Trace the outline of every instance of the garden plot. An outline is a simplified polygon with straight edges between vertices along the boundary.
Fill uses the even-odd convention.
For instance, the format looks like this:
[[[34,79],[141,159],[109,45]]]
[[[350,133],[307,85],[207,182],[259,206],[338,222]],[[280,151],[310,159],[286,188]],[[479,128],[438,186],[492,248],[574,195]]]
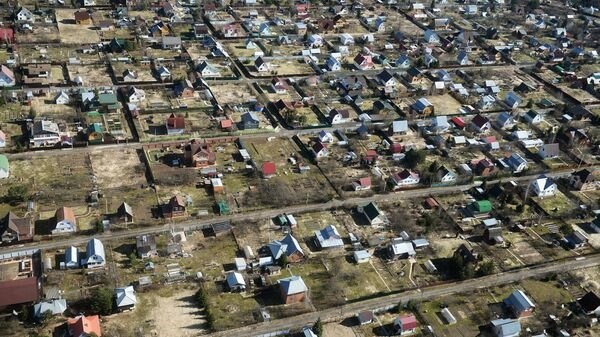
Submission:
[[[58,24],[58,29],[60,33],[60,39],[62,43],[71,44],[95,44],[100,42],[97,29],[93,24],[83,25],[85,24],[76,24],[74,17],[75,10],[71,9],[56,9],[55,12],[56,20]]]
[[[111,78],[108,74],[108,70],[106,66],[90,65],[67,65],[68,73],[71,80],[80,75],[85,86],[91,87],[100,86],[110,86],[113,84]]]

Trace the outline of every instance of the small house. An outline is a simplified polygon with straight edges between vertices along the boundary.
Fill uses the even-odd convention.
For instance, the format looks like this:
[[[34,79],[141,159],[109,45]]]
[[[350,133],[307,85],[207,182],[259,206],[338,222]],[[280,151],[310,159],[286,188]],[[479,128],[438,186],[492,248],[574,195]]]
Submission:
[[[92,23],[92,18],[89,12],[80,10],[81,11],[76,11],[74,14],[74,19],[76,24],[81,25],[91,25]]]
[[[291,277],[280,279],[277,282],[279,286],[281,298],[283,303],[286,304],[298,303],[304,301],[307,297],[308,288],[304,282],[301,276],[291,276]]]
[[[505,111],[503,111],[497,116],[496,120],[496,124],[499,128],[504,129],[510,128],[515,125],[515,121],[511,114]]]
[[[354,260],[357,264],[366,263],[370,261],[370,257],[371,257],[370,253],[366,250],[359,250],[353,252],[353,256]]]
[[[520,336],[521,330],[521,325],[518,320],[510,319],[495,319],[490,322],[491,327],[495,337],[516,337]]]
[[[572,173],[569,179],[569,183],[572,188],[576,190],[581,191],[594,190],[599,188],[600,183],[595,178],[594,172],[586,168]]]
[[[514,314],[516,318],[520,318],[525,317],[532,315],[535,308],[535,304],[531,300],[522,290],[515,290],[505,299],[503,301],[504,306]]]
[[[417,173],[407,169],[396,173],[392,175],[391,179],[395,186],[395,188],[398,188],[412,186],[419,184],[420,178]]]
[[[169,135],[180,135],[184,133],[185,131],[185,118],[182,116],[177,116],[173,113],[171,113],[171,114],[167,119],[165,124],[168,136]]]
[[[365,216],[370,225],[383,225],[386,220],[383,214],[376,205],[375,203],[371,202],[365,205],[357,207],[357,211]]]
[[[51,299],[35,304],[33,309],[34,317],[38,319],[42,319],[44,315],[48,312],[52,315],[61,315],[65,312],[67,308],[67,304],[65,299]]]
[[[409,241],[403,241],[400,239],[393,239],[391,244],[388,246],[388,250],[389,258],[394,260],[412,257],[416,255],[413,244]]]
[[[274,260],[278,260],[285,254],[289,262],[298,262],[304,259],[305,256],[303,251],[298,242],[291,234],[287,234],[282,240],[275,240],[269,243],[267,246]]]
[[[71,337],[78,337],[89,336],[93,334],[97,336],[102,336],[102,333],[100,325],[100,319],[98,315],[86,316],[81,315],[74,318],[68,318],[67,321],[68,332]]]
[[[28,216],[24,217],[18,217],[14,212],[10,211],[3,219],[0,220],[0,243],[22,243],[30,241],[33,239],[33,232],[34,228],[31,217]]]
[[[261,72],[267,72],[270,70],[270,66],[269,65],[265,60],[264,58],[259,56],[259,57],[255,59],[254,64],[256,71]]]
[[[80,264],[79,257],[79,251],[76,247],[72,246],[70,246],[65,249],[64,260],[64,268],[71,269],[79,268]]]
[[[544,144],[539,150],[538,154],[543,160],[556,158],[560,155],[560,151],[559,144],[557,143],[551,143],[549,144]]]
[[[148,258],[158,256],[156,243],[155,236],[150,234],[142,235],[136,237],[136,250],[138,257],[143,258],[141,259]]]
[[[81,263],[89,269],[104,267],[106,263],[106,259],[104,247],[101,241],[95,238],[89,240],[86,247],[86,259]]]
[[[411,314],[407,315],[403,315],[396,318],[393,323],[394,329],[396,334],[403,335],[414,333],[416,329],[418,324],[417,320],[415,316]]]
[[[273,162],[265,162],[262,164],[261,171],[262,177],[266,179],[273,177],[276,173],[276,164]]]
[[[184,200],[181,196],[174,196],[170,198],[168,203],[162,206],[162,213],[164,218],[170,218],[181,217],[186,216],[187,212],[186,211],[186,204]]]
[[[419,114],[424,115],[430,115],[434,113],[434,107],[432,103],[428,100],[426,98],[422,97],[422,98],[417,99],[415,103],[410,106],[411,110]]]
[[[250,111],[245,113],[241,116],[240,129],[246,130],[251,129],[255,129],[259,128],[260,122],[258,115],[254,112]]]
[[[125,287],[120,287],[115,289],[115,293],[117,310],[120,311],[132,310],[137,302],[137,299],[134,290],[133,286],[127,286]]]
[[[504,103],[510,107],[511,109],[515,109],[519,107],[521,105],[522,101],[522,100],[514,91],[510,91],[506,96],[504,100]]]
[[[323,229],[315,231],[315,242],[320,249],[325,249],[340,248],[344,246],[343,241],[335,225],[329,225]]]
[[[595,315],[597,316],[600,315],[600,298],[594,292],[590,291],[582,297],[576,300],[578,305],[585,314],[590,316]]]
[[[117,212],[117,216],[120,221],[127,223],[133,222],[133,212],[132,207],[128,204],[124,202],[118,207]]]
[[[352,183],[352,187],[354,191],[359,191],[370,190],[371,188],[371,177],[363,177],[356,180]]]
[[[544,117],[535,110],[531,109],[524,115],[523,116],[524,121],[530,124],[538,124],[542,122],[543,118]]]
[[[440,41],[440,39],[438,35],[435,31],[428,29],[424,32],[424,39],[426,43],[430,43],[432,44],[439,43]]]
[[[477,114],[471,121],[471,125],[475,132],[483,133],[488,132],[491,128],[491,124],[489,119],[481,114]]]
[[[235,272],[229,272],[226,276],[226,281],[228,288],[231,292],[236,292],[245,291],[246,287],[246,283],[241,273]]]
[[[71,233],[75,232],[77,229],[77,223],[75,215],[72,209],[68,207],[60,207],[55,213],[53,227],[51,230],[52,235]]]
[[[528,167],[528,163],[522,156],[517,153],[514,153],[508,157],[503,159],[504,162],[507,166],[513,173],[517,173],[527,169]]]

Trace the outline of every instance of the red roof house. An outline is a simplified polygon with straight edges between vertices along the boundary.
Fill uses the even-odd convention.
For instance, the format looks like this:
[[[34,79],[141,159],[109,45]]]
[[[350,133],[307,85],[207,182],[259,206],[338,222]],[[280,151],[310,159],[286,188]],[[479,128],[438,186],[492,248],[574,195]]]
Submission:
[[[416,328],[418,324],[418,323],[415,316],[411,314],[409,315],[405,315],[397,317],[394,322],[394,326],[396,329],[396,333],[403,334],[409,333],[413,332]]]
[[[461,129],[465,127],[465,123],[463,119],[457,116],[455,116],[450,120],[457,128]]]
[[[231,119],[224,119],[220,121],[220,126],[222,130],[229,130],[231,129],[233,124]]]
[[[262,166],[262,172],[263,178],[269,178],[275,175],[276,171],[276,166],[274,162],[264,162]]]
[[[98,337],[102,336],[100,325],[100,319],[98,315],[90,316],[86,316],[88,317],[82,315],[74,318],[70,318],[67,320],[68,328],[69,332],[72,337],[78,337],[87,336],[93,333]]]
[[[355,191],[358,191],[367,190],[371,188],[371,177],[362,177],[355,181],[352,184]]]
[[[40,286],[37,277],[30,277],[26,278],[13,280],[0,282],[0,308],[8,307],[8,306],[20,304],[27,304],[35,302],[40,298]]]
[[[4,42],[11,43],[14,41],[14,32],[12,28],[11,28],[4,27],[0,28],[0,41]]]

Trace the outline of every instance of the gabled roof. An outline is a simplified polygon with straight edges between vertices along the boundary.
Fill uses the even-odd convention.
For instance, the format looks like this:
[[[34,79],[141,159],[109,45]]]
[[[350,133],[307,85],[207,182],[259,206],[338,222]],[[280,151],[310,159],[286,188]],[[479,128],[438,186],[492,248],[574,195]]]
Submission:
[[[74,212],[71,208],[67,207],[60,207],[55,213],[55,220],[58,222],[65,220],[70,221],[68,222],[74,223],[76,222],[76,218]]]
[[[240,286],[246,286],[245,280],[241,274],[237,272],[229,272],[226,277],[226,281],[229,287],[232,288]]]
[[[535,307],[535,305],[527,295],[521,290],[514,290],[503,302],[503,303],[517,312],[521,312],[529,310]]]
[[[133,286],[128,286],[124,287],[118,288],[115,289],[116,297],[116,301],[117,307],[131,306],[136,304],[137,303],[137,299],[134,290]]]
[[[335,247],[343,246],[343,241],[337,229],[334,225],[329,225],[321,230],[315,231],[315,235],[317,240],[318,240],[319,244],[322,248]]]
[[[98,315],[90,316],[82,316],[84,315],[73,318],[69,318],[67,322],[70,331],[72,336],[80,337],[83,334],[89,335],[90,333],[94,333],[98,336],[101,336],[102,334],[100,326],[100,320]]]
[[[549,178],[544,175],[540,175],[536,180],[531,183],[535,185],[538,191],[544,191],[549,188],[553,185],[555,185],[554,181],[550,178]]]
[[[577,300],[578,303],[582,308],[585,312],[592,312],[596,310],[600,307],[600,298],[593,292],[591,291],[587,293],[584,296]]]
[[[0,307],[5,307],[11,305],[28,303],[36,301],[39,297],[38,277],[29,277],[26,278],[0,282]]]
[[[268,247],[274,259],[279,259],[284,252],[288,257],[289,256],[297,252],[304,256],[303,251],[298,242],[291,234],[287,234],[282,240],[275,240],[268,244]]]
[[[486,117],[480,114],[477,114],[472,120],[471,122],[476,126],[479,128],[485,127],[483,126],[490,121],[489,120],[487,117]]]
[[[381,213],[381,212],[375,204],[376,203],[371,202],[370,203],[362,207],[364,213],[370,221],[371,221],[375,219],[382,214]]]
[[[103,260],[105,260],[105,252],[104,247],[101,241],[95,238],[92,238],[94,239],[89,240],[86,247],[86,256],[89,257],[95,255],[102,257]]]
[[[56,299],[52,300],[41,302],[34,305],[34,317],[40,318],[44,312],[50,311],[54,315],[62,314],[67,308],[67,304],[65,299]]]
[[[394,255],[402,255],[406,254],[412,256],[416,254],[412,242],[408,241],[399,241],[401,242],[396,242],[391,244],[391,248]]]
[[[401,121],[393,121],[392,124],[392,130],[394,133],[401,132],[407,132],[409,128],[408,125],[408,121],[404,120],[399,120]]]
[[[287,296],[306,292],[308,289],[301,276],[292,276],[287,278],[281,279],[277,281],[283,292]]]
[[[173,113],[172,113],[166,122],[167,129],[184,129],[185,127],[185,118],[181,116],[177,116]]]
[[[495,332],[497,337],[517,337],[521,330],[521,326],[519,320],[507,319],[497,319],[490,322]]]

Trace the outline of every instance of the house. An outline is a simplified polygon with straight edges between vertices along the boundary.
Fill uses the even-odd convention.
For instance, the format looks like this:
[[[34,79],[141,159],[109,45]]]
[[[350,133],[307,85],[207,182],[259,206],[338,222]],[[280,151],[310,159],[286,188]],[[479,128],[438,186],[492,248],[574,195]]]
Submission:
[[[498,127],[502,129],[505,129],[510,128],[515,125],[515,121],[511,114],[505,111],[502,111],[497,117],[495,122]]]
[[[321,230],[317,230],[313,233],[315,233],[315,242],[320,249],[325,249],[340,248],[344,246],[343,241],[337,229],[334,225],[329,225]]]
[[[0,65],[0,87],[14,86],[16,83],[14,73],[11,69],[4,65]]]
[[[428,29],[424,32],[424,39],[426,43],[430,43],[432,44],[439,43],[440,41],[440,39],[438,35],[435,31]]]
[[[522,171],[528,168],[528,164],[526,160],[520,155],[518,153],[514,153],[508,157],[504,159],[505,164],[514,172],[512,173],[517,173]]]
[[[350,115],[349,111],[345,109],[341,109],[333,108],[329,113],[329,120],[331,124],[340,124],[345,123],[349,120]]]
[[[354,261],[359,264],[369,262],[371,256],[367,250],[357,250],[359,251],[354,251],[353,254]]]
[[[352,183],[353,190],[355,191],[359,191],[370,190],[371,188],[371,177],[363,177],[356,180]]]
[[[569,183],[572,188],[579,191],[585,191],[598,189],[600,186],[600,182],[596,180],[594,172],[586,168],[572,173],[569,180]]]
[[[397,85],[398,81],[391,72],[386,69],[377,75],[377,80],[380,84],[385,86],[386,87],[393,87]]]
[[[245,130],[254,129],[258,129],[260,124],[260,121],[257,114],[254,112],[250,111],[245,113],[241,116],[240,129]]]
[[[185,129],[185,118],[181,116],[176,116],[173,112],[168,119],[167,117],[167,119],[165,125],[166,126],[167,134],[170,135],[180,135],[184,133]]]
[[[365,216],[370,225],[383,225],[386,221],[386,220],[383,214],[376,205],[375,203],[371,202],[365,205],[357,207],[357,211]]]
[[[342,65],[339,59],[335,57],[332,55],[330,55],[326,61],[325,66],[329,71],[337,71],[341,70]]]
[[[468,58],[468,55],[466,51],[463,50],[459,52],[457,56],[457,63],[462,66],[463,65],[468,65],[470,62]]]
[[[393,239],[391,244],[388,247],[388,253],[390,259],[396,259],[407,258],[412,257],[416,255],[412,242],[408,241],[403,241],[400,239]]]
[[[353,36],[347,33],[344,33],[340,35],[340,41],[342,45],[351,45],[355,43]]]
[[[353,63],[357,69],[361,70],[365,70],[372,69],[374,66],[373,60],[371,55],[367,55],[360,53],[354,58]]]
[[[117,310],[119,311],[132,310],[137,302],[137,299],[134,290],[133,286],[127,286],[125,287],[120,287],[115,289],[116,302]]]
[[[72,246],[70,246],[65,249],[64,266],[64,268],[71,269],[79,268],[80,264],[79,255],[79,251],[76,247]]]
[[[268,72],[270,69],[270,65],[263,59],[264,58],[260,56],[256,58],[254,62],[255,67],[258,72]]]
[[[576,230],[571,234],[569,235],[564,238],[568,246],[573,249],[580,248],[584,246],[588,243],[588,239],[583,233],[578,230]]]
[[[92,19],[91,14],[87,11],[77,11],[74,13],[74,17],[76,24],[81,25],[91,25],[92,23]]]
[[[323,46],[323,38],[319,35],[317,34],[313,34],[309,36],[308,37],[306,41],[306,46],[307,46],[311,48],[318,48]]]
[[[596,315],[596,316],[600,315],[600,298],[594,292],[590,291],[582,297],[576,300],[578,305],[586,315]]]
[[[186,98],[193,98],[195,93],[194,87],[192,83],[189,79],[183,79],[178,81],[177,82],[173,88],[174,93],[177,97]]]
[[[490,213],[492,210],[492,205],[490,201],[488,200],[479,200],[472,203],[471,206],[475,214],[483,214]]]
[[[406,55],[404,54],[400,56],[399,57],[395,62],[395,66],[402,69],[408,69],[411,65],[411,61],[409,57]]]
[[[17,12],[15,16],[17,22],[24,22],[29,23],[31,24],[35,22],[35,18],[33,13],[25,7],[21,7]]]
[[[481,114],[477,114],[471,121],[471,126],[473,130],[477,132],[482,133],[488,132],[491,128],[491,124],[489,119]]]
[[[291,234],[287,234],[282,240],[275,240],[269,243],[267,246],[274,260],[278,260],[285,254],[287,258],[288,262],[298,262],[304,259],[304,253],[298,242]]]
[[[51,299],[53,300],[48,300],[35,304],[33,309],[34,317],[40,320],[48,311],[52,315],[62,315],[67,308],[67,304],[65,299]]]
[[[39,300],[41,296],[41,283],[36,276],[32,276],[24,278],[19,278],[11,280],[0,281],[0,308],[4,308],[17,305],[30,305]]]
[[[318,159],[323,158],[328,156],[328,151],[326,145],[320,141],[318,141],[313,144],[311,148],[314,158]]]
[[[1,154],[0,155],[0,179],[4,179],[9,177],[10,175],[10,165],[8,159],[5,155]]]
[[[410,107],[411,110],[419,114],[426,115],[430,115],[434,113],[434,107],[432,103],[426,98],[422,97],[422,98],[417,99]]]
[[[186,216],[187,212],[186,211],[186,204],[184,200],[181,196],[174,196],[170,198],[168,203],[162,206],[162,213],[164,218],[170,218],[181,217]]]
[[[435,67],[439,62],[432,54],[428,53],[426,53],[423,57],[423,62],[424,66],[428,68]]]
[[[7,215],[1,220],[0,225],[0,243],[14,243],[12,242],[21,243],[33,240],[33,228],[32,219],[29,217],[19,217],[14,213],[9,211]]]
[[[373,323],[375,319],[375,317],[372,311],[368,310],[367,311],[363,311],[359,312],[356,316],[357,320],[358,321],[360,325],[364,325]]]
[[[9,27],[0,27],[0,42],[7,44],[12,44],[14,41],[14,32],[13,28]]]
[[[556,158],[560,155],[560,151],[559,144],[557,143],[552,143],[548,144],[544,144],[540,149],[538,153],[539,156],[543,159],[549,159]]]
[[[197,65],[195,69],[195,71],[201,75],[201,77],[220,77],[221,75],[220,70],[206,61],[203,61]]]
[[[523,116],[524,121],[530,124],[538,124],[543,120],[543,116],[540,114],[535,110],[531,109],[524,115]]]
[[[171,74],[169,70],[169,69],[164,66],[161,66],[156,69],[156,73],[160,81],[166,81],[170,79],[171,79]]]
[[[142,258],[142,259],[146,258],[150,258],[158,255],[157,250],[156,240],[154,235],[147,234],[145,235],[141,235],[136,237],[136,250],[138,257]]]
[[[484,238],[487,242],[492,243],[502,243],[504,240],[502,236],[502,228],[499,226],[492,226],[490,227],[486,227],[484,231]]]
[[[510,91],[506,96],[504,100],[504,103],[510,107],[511,109],[515,109],[519,107],[520,104],[521,106],[522,100],[514,91]]]
[[[396,318],[393,323],[394,329],[397,334],[402,335],[414,333],[416,329],[418,324],[415,316],[411,314],[407,315],[403,315]]]
[[[203,143],[195,140],[193,140],[185,145],[184,150],[184,160],[187,166],[201,168],[213,165],[216,163],[216,156],[207,143]]]
[[[398,121],[393,121],[391,125],[391,130],[393,134],[406,134],[409,130],[408,121],[404,120],[400,120]]]
[[[90,316],[85,316],[81,315],[74,318],[68,318],[67,320],[68,330],[71,337],[87,337],[94,333],[98,337],[102,336],[102,333],[100,325],[100,319],[98,315]]]
[[[541,175],[530,184],[530,188],[535,195],[539,197],[545,197],[552,196],[556,194],[557,186],[552,179],[545,176]]]
[[[169,36],[163,36],[162,39],[162,49],[168,49],[172,50],[181,49],[181,44],[182,42],[181,37]]]
[[[442,316],[449,325],[455,324],[457,321],[453,314],[450,311],[447,307],[444,307],[440,312]]]
[[[284,94],[288,92],[289,87],[288,83],[284,79],[277,77],[276,77],[271,80],[271,84],[270,86],[272,91],[278,94]]]
[[[431,131],[435,134],[440,134],[448,131],[450,127],[449,122],[448,124],[447,116],[437,116],[432,119],[431,127]]]
[[[307,297],[308,289],[301,276],[291,276],[291,277],[280,279],[277,282],[280,289],[280,293],[283,303],[286,304],[298,303],[304,301]]]
[[[263,163],[261,169],[261,173],[263,178],[267,179],[272,177],[275,176],[276,172],[276,164],[273,162],[268,161]]]
[[[59,128],[57,123],[47,120],[36,120],[31,128],[30,133],[30,147],[37,147],[54,146],[60,142]]]
[[[420,181],[420,177],[417,173],[407,169],[393,174],[390,180],[395,184],[395,188],[399,188],[404,187],[417,185]]]
[[[474,249],[470,249],[463,243],[454,251],[453,255],[456,256],[460,256],[463,260],[464,262],[469,263],[475,263],[479,260],[479,255]]]
[[[145,100],[145,91],[141,89],[139,89],[133,86],[129,86],[127,90],[126,97],[129,103],[137,103],[142,101]]]
[[[478,102],[478,105],[481,110],[488,110],[492,109],[496,100],[494,96],[490,95],[483,95]]]
[[[159,21],[150,26],[148,29],[149,34],[154,37],[165,36],[169,34],[170,32],[168,25],[161,21]]]
[[[123,82],[130,82],[135,81],[139,78],[138,77],[137,73],[129,69],[126,69],[122,74]]]
[[[77,229],[77,224],[75,215],[72,209],[68,207],[60,207],[55,213],[53,227],[51,230],[52,235],[55,235],[75,232]]]
[[[455,182],[457,178],[457,174],[453,171],[449,169],[445,166],[442,166],[437,170],[436,175],[436,181],[440,182],[441,183],[450,183]]]
[[[318,138],[320,142],[325,143],[332,143],[334,140],[333,134],[329,132],[324,130],[321,130],[318,134]]]
[[[305,337],[318,337],[317,334],[314,333],[310,327],[304,327],[302,331],[302,336]]]
[[[95,238],[89,240],[86,247],[86,257],[84,261],[82,261],[82,265],[85,265],[89,269],[103,267],[106,263],[106,259],[104,247],[101,241]]]
[[[535,305],[529,297],[521,290],[515,290],[505,299],[503,301],[504,306],[515,315],[516,318],[520,318],[525,317],[532,315],[535,308]]]
[[[121,103],[118,101],[117,94],[112,92],[102,93],[98,94],[97,103],[101,106],[102,112],[111,113],[119,113],[121,108]]]
[[[510,319],[496,319],[491,321],[490,325],[492,329],[492,331],[496,337],[516,337],[520,336],[521,329],[521,325],[518,320]]]

